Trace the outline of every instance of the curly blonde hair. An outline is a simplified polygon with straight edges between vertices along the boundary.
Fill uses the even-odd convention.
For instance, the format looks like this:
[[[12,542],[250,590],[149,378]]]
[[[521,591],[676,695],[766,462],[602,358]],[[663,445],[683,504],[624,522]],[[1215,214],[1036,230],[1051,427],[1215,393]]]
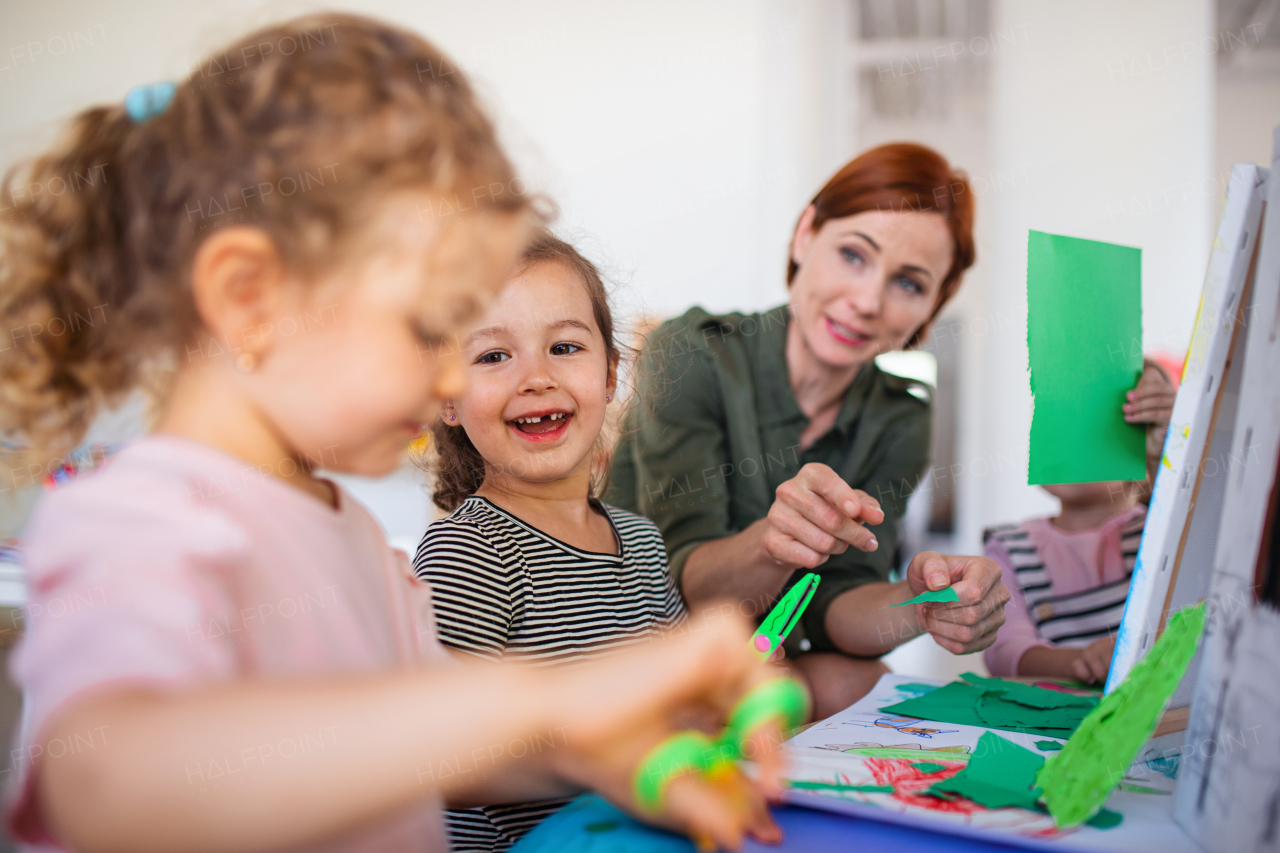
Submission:
[[[420,189],[486,210],[520,214],[532,208],[467,80],[442,52],[416,34],[368,18],[343,14],[314,14],[264,28],[213,54],[177,87],[168,109],[142,122],[132,120],[122,104],[96,106],[80,113],[56,148],[8,171],[0,190],[10,211],[0,226],[0,315],[10,339],[11,358],[0,362],[0,430],[42,453],[61,454],[78,444],[97,412],[139,387],[163,388],[152,369],[171,364],[199,325],[189,281],[190,262],[203,238],[220,224],[247,223],[267,231],[290,268],[309,274],[331,261],[345,237],[367,219],[369,203],[391,192]]]

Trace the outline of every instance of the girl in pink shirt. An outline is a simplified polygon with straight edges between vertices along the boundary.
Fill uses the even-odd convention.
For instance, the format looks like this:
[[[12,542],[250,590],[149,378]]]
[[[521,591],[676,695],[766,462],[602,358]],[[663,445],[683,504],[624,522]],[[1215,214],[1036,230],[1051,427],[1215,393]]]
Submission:
[[[746,626],[726,622],[566,672],[452,664],[436,640],[429,587],[413,578],[404,554],[390,549],[370,514],[315,468],[381,476],[466,381],[457,346],[505,281],[536,218],[465,79],[445,56],[413,34],[360,17],[325,14],[301,18],[254,33],[209,58],[183,83],[141,87],[119,104],[84,111],[66,140],[9,179],[4,190],[13,212],[1,230],[0,309],[6,328],[25,330],[0,368],[4,429],[51,456],[76,444],[99,408],[143,386],[160,391],[155,429],[104,467],[46,496],[29,524],[26,556],[32,615],[13,670],[27,702],[8,821],[20,840],[47,849],[162,851],[228,850],[397,851],[443,850],[439,799],[458,805],[546,799],[594,786],[628,809],[635,766],[682,716],[725,707],[765,673],[748,646]],[[777,838],[759,789],[739,775],[713,786],[690,773],[671,782],[659,821],[733,847],[746,832]],[[762,731],[763,788],[777,794],[777,769]]]
[[[1147,424],[1148,481],[1045,485],[1044,489],[1061,501],[1061,512],[1055,518],[1040,518],[987,532],[986,555],[1001,565],[1002,579],[1012,595],[996,640],[983,654],[992,675],[1072,678],[1095,684],[1106,678],[1144,525],[1149,484],[1153,482],[1173,404],[1175,387],[1158,363],[1148,360],[1137,386],[1129,392],[1122,411],[1127,422]]]

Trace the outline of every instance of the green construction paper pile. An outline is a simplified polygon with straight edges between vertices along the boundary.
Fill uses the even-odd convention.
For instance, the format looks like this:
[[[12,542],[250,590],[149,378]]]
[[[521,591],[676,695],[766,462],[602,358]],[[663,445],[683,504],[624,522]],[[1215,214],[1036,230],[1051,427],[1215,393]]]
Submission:
[[[959,596],[952,587],[947,587],[942,589],[924,592],[906,601],[899,604],[887,606],[880,609],[888,609],[922,603],[942,602],[940,603],[959,601]]]
[[[1118,783],[1141,747],[1154,730],[1163,708],[1181,680],[1196,650],[1205,622],[1205,610],[1202,604],[1177,611],[1170,617],[1163,633],[1143,659],[1132,669],[1125,680],[1101,701],[1061,750],[1044,764],[1037,777],[1046,805],[1059,827],[1075,826],[1092,818]]]
[[[985,732],[979,740],[967,766],[952,777],[934,784],[925,792],[931,794],[938,792],[961,795],[987,808],[1017,807],[1035,809],[1040,795],[1039,789],[1034,787],[1038,772],[1044,763],[1044,758],[991,732]]]
[[[1141,314],[1141,249],[1033,231],[1028,236],[1027,294],[1030,383],[1034,401],[1029,447],[1028,484],[1137,480],[1145,478],[1145,429],[1124,421],[1122,409],[1126,392],[1134,388],[1143,368]]]
[[[1068,694],[1004,680],[982,678],[971,673],[961,676],[977,685],[953,682],[928,693],[879,709],[883,712],[935,721],[975,726],[1067,739],[1089,713],[1097,701],[1094,697]]]

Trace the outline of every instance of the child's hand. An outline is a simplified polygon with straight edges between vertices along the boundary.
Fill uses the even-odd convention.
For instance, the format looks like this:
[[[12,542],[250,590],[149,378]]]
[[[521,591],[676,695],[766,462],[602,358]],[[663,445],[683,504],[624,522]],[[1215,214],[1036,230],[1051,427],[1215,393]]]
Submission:
[[[1073,663],[1073,668],[1075,676],[1079,681],[1090,684],[1104,682],[1107,676],[1114,648],[1115,636],[1108,636],[1095,641],[1081,650],[1079,655]]]
[[[557,675],[557,690],[567,706],[565,737],[570,748],[558,764],[568,778],[600,791],[615,804],[645,819],[685,831],[694,838],[735,849],[747,833],[769,842],[781,837],[766,808],[766,798],[781,799],[781,733],[775,728],[757,733],[746,751],[759,768],[758,782],[752,782],[735,769],[712,781],[690,773],[670,783],[661,815],[641,812],[634,800],[634,772],[653,747],[686,724],[692,713],[722,725],[733,705],[752,686],[778,673],[760,662],[748,642],[750,634],[744,621],[733,616],[714,625],[698,625],[682,637],[661,640]]]
[[[1126,422],[1137,424],[1148,424],[1146,453],[1149,459],[1158,459],[1161,454],[1176,394],[1173,384],[1164,371],[1153,360],[1145,359],[1143,372],[1135,388],[1126,394],[1126,403],[1122,406]]]

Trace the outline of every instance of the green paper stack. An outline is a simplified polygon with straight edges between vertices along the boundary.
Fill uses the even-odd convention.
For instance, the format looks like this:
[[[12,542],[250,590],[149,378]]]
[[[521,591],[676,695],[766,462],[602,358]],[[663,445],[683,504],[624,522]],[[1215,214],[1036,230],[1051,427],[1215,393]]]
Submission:
[[[966,673],[961,677],[970,683],[953,682],[921,696],[879,709],[884,712],[923,719],[1067,739],[1099,701],[1094,697],[1062,693],[1015,682],[980,677],[972,673]]]
[[[1203,603],[1177,611],[1169,618],[1165,631],[1146,655],[1115,690],[1105,696],[1061,750],[1044,764],[1037,777],[1046,805],[1059,827],[1071,827],[1086,821],[1095,815],[1133,761],[1142,745],[1154,730],[1164,706],[1181,680],[1197,647],[1205,622],[1205,611]]]

